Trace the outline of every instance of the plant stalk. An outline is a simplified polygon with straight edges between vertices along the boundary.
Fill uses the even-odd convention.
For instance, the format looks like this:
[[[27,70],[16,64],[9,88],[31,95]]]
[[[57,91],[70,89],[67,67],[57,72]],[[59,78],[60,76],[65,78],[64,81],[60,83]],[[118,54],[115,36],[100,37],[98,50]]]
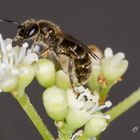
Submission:
[[[140,101],[140,88],[134,92],[128,97],[123,101],[116,106],[114,107],[110,110],[105,113],[111,116],[111,119],[108,120],[109,124],[110,123],[116,119],[117,118],[124,113],[133,106]]]
[[[42,120],[33,106],[30,101],[28,97],[25,93],[23,94],[17,93],[17,91],[13,91],[15,92],[12,92],[13,97],[16,99],[22,108],[26,113],[33,123],[40,134],[42,136],[43,140],[54,140],[53,136],[51,134],[44,124]]]

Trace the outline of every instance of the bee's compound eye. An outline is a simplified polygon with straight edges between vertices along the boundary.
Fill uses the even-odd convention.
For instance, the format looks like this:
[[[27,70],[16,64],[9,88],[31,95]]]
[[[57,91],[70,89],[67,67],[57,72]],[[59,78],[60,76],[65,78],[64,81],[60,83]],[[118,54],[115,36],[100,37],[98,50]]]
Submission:
[[[37,28],[34,27],[27,32],[27,36],[30,37],[34,35],[37,31]]]

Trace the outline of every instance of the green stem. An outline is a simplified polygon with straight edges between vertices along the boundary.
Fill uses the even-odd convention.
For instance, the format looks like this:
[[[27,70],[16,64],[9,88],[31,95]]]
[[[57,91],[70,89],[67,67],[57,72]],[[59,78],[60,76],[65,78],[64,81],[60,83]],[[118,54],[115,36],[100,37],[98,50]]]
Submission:
[[[31,120],[41,135],[43,139],[44,140],[54,140],[53,136],[51,134],[47,129],[42,120],[31,103],[28,97],[24,92],[24,94],[20,94],[19,92],[19,94],[15,91],[13,92],[12,93],[13,97],[15,98],[23,109]]]
[[[90,138],[89,138],[83,134],[83,135],[78,138],[77,140],[90,140]]]
[[[70,139],[69,135],[67,135],[63,133],[60,131],[58,131],[59,138],[57,139],[60,140],[70,140]]]
[[[62,121],[63,125],[64,126],[58,127],[57,125],[58,129],[58,137],[59,135],[58,140],[71,140],[72,133],[74,132],[74,131],[70,129],[68,125],[63,122]]]
[[[111,116],[111,120],[110,118],[109,123],[116,119],[117,118],[133,106],[140,101],[140,88],[134,92],[127,98],[116,106],[114,107],[110,110],[105,113],[108,114]]]
[[[108,85],[106,87],[102,87],[100,93],[100,100],[101,100],[105,101],[111,89],[116,83],[114,82],[108,82]]]
[[[97,136],[96,139],[96,140],[100,140],[101,136],[101,134]]]
[[[101,100],[105,100],[106,99],[109,92],[112,86],[111,84],[110,86],[108,86],[104,88],[102,88],[100,94],[100,98]]]
[[[104,88],[103,88],[100,93],[100,97],[101,101],[102,99],[106,99],[106,97],[109,92],[110,88],[108,87]]]

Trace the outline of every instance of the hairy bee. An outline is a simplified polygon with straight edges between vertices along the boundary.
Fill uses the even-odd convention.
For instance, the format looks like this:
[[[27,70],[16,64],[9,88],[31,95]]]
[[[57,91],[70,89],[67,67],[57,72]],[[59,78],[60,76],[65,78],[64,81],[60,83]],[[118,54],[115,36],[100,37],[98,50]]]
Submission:
[[[65,72],[68,72],[71,85],[73,87],[86,84],[86,83],[90,76],[92,71],[91,69],[91,65],[92,61],[91,60],[91,56],[96,59],[99,59],[92,51],[78,40],[73,37],[70,35],[65,33],[57,26],[53,23],[49,21],[45,20],[41,20],[29,19],[20,24],[16,22],[8,20],[0,20],[3,21],[10,22],[14,23],[18,25],[17,28],[18,28],[16,37],[15,37],[14,41],[21,43],[24,41],[28,41],[29,40],[33,41],[33,46],[37,45],[37,43],[40,47],[37,53],[38,53],[39,57],[46,58],[49,51],[53,52],[56,58],[62,67]]]

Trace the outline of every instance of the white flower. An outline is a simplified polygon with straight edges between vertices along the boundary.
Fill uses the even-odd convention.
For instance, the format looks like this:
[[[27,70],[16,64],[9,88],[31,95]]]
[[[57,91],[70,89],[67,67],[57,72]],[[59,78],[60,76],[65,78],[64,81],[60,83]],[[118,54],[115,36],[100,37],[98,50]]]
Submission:
[[[67,93],[67,97],[69,109],[66,120],[67,120],[67,122],[73,130],[80,127],[86,123],[87,121],[93,117],[94,117],[94,113],[101,110],[105,108],[109,108],[112,105],[110,101],[106,101],[105,104],[100,106],[99,103],[99,96],[96,92],[93,96],[91,93],[92,92],[88,90],[90,89],[86,89],[82,86],[74,90],[79,90],[77,92],[81,94],[78,97],[73,91],[73,90],[68,90]]]
[[[117,80],[124,74],[128,67],[128,62],[125,58],[125,54],[121,52],[117,53],[118,54],[113,55],[113,52],[111,48],[106,48],[104,52],[104,57],[101,62],[102,67],[102,71],[104,76],[107,81],[113,81]]]
[[[24,65],[25,66],[30,66],[32,63],[33,62],[38,60],[38,56],[34,53],[32,53],[30,49],[28,50],[27,51],[28,44],[26,43],[23,44],[22,47],[16,46],[18,47],[12,47],[12,40],[10,39],[3,40],[1,33],[0,35],[0,89],[3,91],[8,92],[14,90],[17,85],[18,81],[18,77],[22,74],[24,73],[27,74],[28,72],[25,68],[20,69],[20,67]]]

